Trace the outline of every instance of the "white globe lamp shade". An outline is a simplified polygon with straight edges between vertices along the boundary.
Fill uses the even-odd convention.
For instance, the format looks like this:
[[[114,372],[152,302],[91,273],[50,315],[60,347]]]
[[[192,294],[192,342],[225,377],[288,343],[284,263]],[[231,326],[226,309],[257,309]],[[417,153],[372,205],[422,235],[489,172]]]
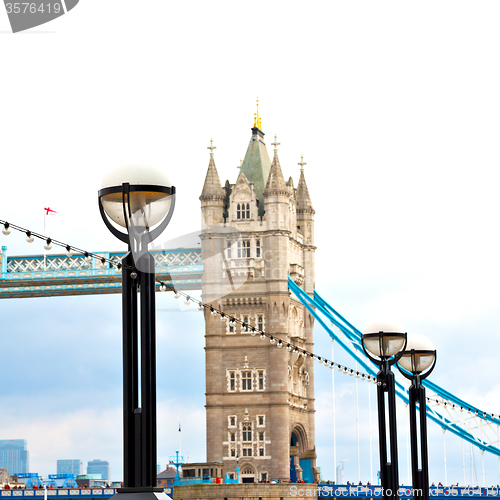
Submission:
[[[406,335],[404,329],[397,323],[391,323],[384,321],[377,320],[369,323],[363,330],[362,340],[365,347],[372,355],[381,359],[387,359],[397,354],[404,347]]]
[[[122,227],[127,227],[126,218],[129,214],[124,214],[123,191],[123,184],[128,183],[130,187],[129,200],[125,199],[126,206],[130,205],[130,216],[144,226],[150,228],[161,222],[168,212],[172,201],[172,193],[168,191],[172,188],[172,184],[164,171],[150,165],[138,163],[131,163],[118,166],[112,169],[104,176],[99,193],[104,211],[113,222]]]
[[[408,335],[407,345],[404,352],[399,361],[400,366],[410,373],[419,374],[431,367],[434,362],[436,355],[436,351],[432,342],[425,336],[421,334],[416,333]]]

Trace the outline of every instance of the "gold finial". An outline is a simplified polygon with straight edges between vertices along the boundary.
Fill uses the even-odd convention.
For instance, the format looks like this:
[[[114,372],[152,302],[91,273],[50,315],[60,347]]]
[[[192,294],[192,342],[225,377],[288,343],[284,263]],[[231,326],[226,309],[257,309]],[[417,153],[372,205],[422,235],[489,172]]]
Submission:
[[[240,157],[240,165],[237,166],[238,169],[241,169],[242,165],[242,161],[243,161]]]
[[[274,151],[277,152],[277,146],[281,144],[277,142],[277,136],[275,133],[275,142],[270,144],[274,146],[275,146]]]
[[[217,148],[214,146],[213,146],[213,139],[210,140],[210,146],[206,148],[211,150],[210,155],[210,156],[212,159],[214,154],[213,151],[215,149]]]
[[[303,170],[304,165],[308,164],[305,162],[303,162],[303,155],[301,155],[301,162],[300,162],[297,164],[301,166],[301,172],[303,172],[304,168]]]
[[[257,111],[258,112],[254,113],[254,127],[259,128],[261,131],[262,129],[261,120],[259,116],[258,105],[259,107],[259,101],[258,96],[256,101],[257,103]]]

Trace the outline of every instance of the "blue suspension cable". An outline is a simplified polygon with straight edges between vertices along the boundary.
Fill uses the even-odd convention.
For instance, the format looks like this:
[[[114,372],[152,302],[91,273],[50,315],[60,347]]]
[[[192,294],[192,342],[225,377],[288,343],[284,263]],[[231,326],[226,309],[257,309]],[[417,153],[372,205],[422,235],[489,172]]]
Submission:
[[[374,371],[357,352],[361,352],[365,356],[361,346],[361,332],[344,318],[315,291],[313,299],[289,278],[289,287],[306,308],[323,327],[334,340],[338,342],[345,351],[362,365],[372,376],[376,376]],[[478,447],[500,457],[500,449],[490,445],[478,439],[461,427],[437,413],[427,405],[427,416],[444,429],[473,444]],[[498,424],[499,421],[479,411],[428,380],[425,380],[427,386],[437,394],[465,408],[469,408],[474,411],[476,415]],[[347,345],[331,330],[317,313],[315,309],[320,311],[350,340],[351,344]],[[396,380],[396,394],[405,404],[409,402],[406,389]]]

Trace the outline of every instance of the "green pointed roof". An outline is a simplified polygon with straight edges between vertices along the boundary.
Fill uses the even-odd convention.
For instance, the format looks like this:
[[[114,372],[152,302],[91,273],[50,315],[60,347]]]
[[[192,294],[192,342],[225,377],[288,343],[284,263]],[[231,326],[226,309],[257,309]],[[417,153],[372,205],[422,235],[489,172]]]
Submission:
[[[239,176],[244,173],[249,182],[254,184],[254,188],[256,196],[259,201],[259,216],[264,213],[263,193],[265,189],[270,171],[271,167],[271,163],[264,140],[264,134],[258,127],[252,127],[252,136],[246,152],[245,157],[241,166]]]

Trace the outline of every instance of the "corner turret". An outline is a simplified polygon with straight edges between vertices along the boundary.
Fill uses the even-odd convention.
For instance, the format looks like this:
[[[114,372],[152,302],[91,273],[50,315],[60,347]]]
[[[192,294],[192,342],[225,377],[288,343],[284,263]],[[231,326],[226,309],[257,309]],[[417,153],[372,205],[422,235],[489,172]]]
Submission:
[[[203,229],[216,224],[223,224],[224,218],[226,191],[221,185],[215,163],[213,150],[216,148],[213,144],[213,140],[211,138],[211,145],[206,148],[211,150],[210,155],[210,159],[204,184],[200,197],[202,212],[202,227]]]

